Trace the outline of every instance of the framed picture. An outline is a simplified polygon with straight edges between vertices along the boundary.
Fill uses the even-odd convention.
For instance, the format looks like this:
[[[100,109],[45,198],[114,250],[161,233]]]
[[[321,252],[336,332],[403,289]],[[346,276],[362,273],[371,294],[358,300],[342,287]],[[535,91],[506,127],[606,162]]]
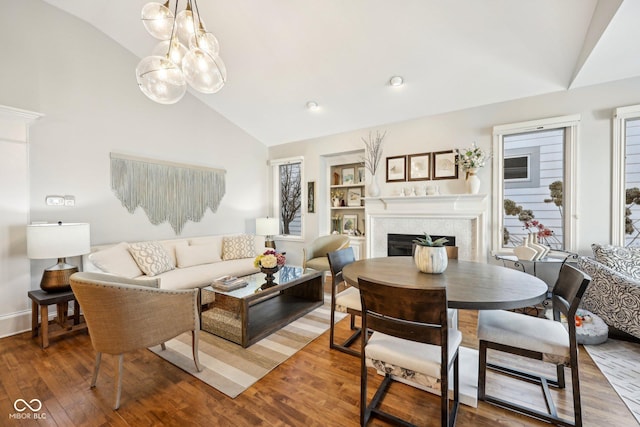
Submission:
[[[345,185],[354,184],[355,180],[355,168],[351,167],[347,168],[343,168],[342,171],[342,185]]]
[[[309,181],[307,184],[307,209],[308,213],[314,213],[315,211],[315,181]]]
[[[408,181],[416,181],[429,180],[430,176],[431,166],[430,168],[431,153],[423,153],[417,154],[408,155],[408,173],[409,171]]]
[[[358,183],[365,183],[365,169],[362,165],[361,167],[358,167],[357,170]]]
[[[362,195],[361,188],[349,188],[347,192],[347,206],[357,206],[357,207],[361,206],[361,199]]]
[[[386,160],[387,171],[386,182],[397,182],[406,181],[406,156],[397,156],[393,157],[387,157]]]
[[[436,180],[441,179],[458,179],[458,167],[456,164],[456,153],[452,150],[447,151],[434,152],[433,155],[432,179]]]
[[[357,216],[356,214],[350,215],[352,214],[345,214],[344,216],[343,214],[342,229],[342,233],[345,234],[355,234],[355,233],[357,229]]]

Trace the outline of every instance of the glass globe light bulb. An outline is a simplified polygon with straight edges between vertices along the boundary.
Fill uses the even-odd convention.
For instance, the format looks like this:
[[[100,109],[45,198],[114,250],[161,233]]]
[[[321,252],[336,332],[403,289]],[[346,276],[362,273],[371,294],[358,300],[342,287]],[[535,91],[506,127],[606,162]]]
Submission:
[[[154,37],[160,40],[166,40],[170,38],[174,22],[174,15],[168,7],[168,1],[164,5],[153,2],[148,3],[142,8],[141,17],[143,24],[147,31]]]
[[[177,102],[183,97],[186,92],[186,84],[185,77],[179,67],[166,57],[160,56],[149,56],[140,61],[136,69],[137,82],[142,92],[148,97],[154,101],[163,104],[172,104]]]
[[[213,55],[219,55],[219,44],[217,39],[212,33],[200,30],[190,38],[189,45],[189,49],[199,48]]]
[[[176,31],[180,40],[184,45],[188,46],[190,38],[195,34],[194,16],[192,10],[188,8],[178,13],[176,17]]]
[[[216,93],[224,86],[227,75],[226,68],[219,56],[210,54],[199,48],[190,49],[184,57],[182,63],[182,68],[186,81],[195,89],[204,93]]]
[[[187,52],[187,48],[174,37],[171,41],[169,40],[165,40],[158,43],[154,48],[152,52],[152,56],[160,56],[164,57],[169,53],[169,59],[175,64],[180,67],[184,56]]]

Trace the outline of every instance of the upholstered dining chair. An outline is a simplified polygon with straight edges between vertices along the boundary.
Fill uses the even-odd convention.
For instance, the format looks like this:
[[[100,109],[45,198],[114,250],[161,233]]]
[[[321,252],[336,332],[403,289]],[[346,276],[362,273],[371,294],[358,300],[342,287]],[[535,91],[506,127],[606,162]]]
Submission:
[[[309,245],[303,248],[303,253],[302,268],[311,268],[318,271],[328,272],[330,269],[328,262],[327,255],[330,252],[338,250],[347,247],[349,244],[349,238],[347,235],[335,234],[322,236],[317,238]]]
[[[349,287],[338,293],[339,286],[344,283],[342,269],[347,265],[355,261],[355,257],[352,247],[347,247],[327,254],[328,261],[332,275],[331,298],[330,348],[335,349],[356,356],[360,356],[360,352],[350,348],[350,347],[357,339],[362,329],[355,326],[355,316],[361,316],[361,304],[359,290],[353,287]],[[334,338],[335,326],[335,312],[338,307],[350,316],[350,328],[353,332],[352,335],[340,344],[336,343]]]
[[[575,317],[576,312],[585,291],[591,280],[589,276],[568,264],[563,264],[552,293],[553,320],[500,310],[479,312],[478,321],[479,356],[478,399],[536,418],[559,425],[581,427],[582,423]],[[542,388],[547,407],[545,412],[486,394],[486,375],[488,368],[523,380],[539,384]],[[489,349],[547,362],[556,366],[556,379],[549,378],[514,368],[487,363],[487,353]],[[571,375],[574,421],[559,417],[549,389],[549,385],[559,388],[565,388],[565,365],[571,369]],[[561,322],[561,313],[568,320],[566,328]]]
[[[197,299],[199,289],[179,290],[167,290],[157,289],[158,281],[133,280],[105,274],[82,272],[73,274],[70,278],[70,285],[84,315],[94,349],[97,353],[91,387],[95,387],[103,353],[119,356],[115,382],[115,395],[114,410],[118,409],[120,405],[124,353],[161,344],[166,351],[165,342],[185,332],[192,331],[192,345],[194,362],[197,370],[201,371],[198,356],[198,335],[200,327]]]
[[[401,288],[359,277],[358,283],[360,291],[362,308],[362,330],[373,331],[370,337],[365,333],[361,334],[361,390],[360,415],[361,425],[365,427],[371,417],[377,417],[392,423],[402,425],[413,425],[380,408],[383,399],[394,377],[409,378],[413,381],[429,388],[436,388],[439,382],[441,426],[451,426],[455,424],[459,403],[459,366],[458,357],[462,334],[458,329],[448,328],[446,288],[425,289]],[[385,376],[371,402],[367,404],[367,367],[373,367],[382,372]],[[453,366],[453,402],[450,406],[448,389],[449,383],[449,372]]]

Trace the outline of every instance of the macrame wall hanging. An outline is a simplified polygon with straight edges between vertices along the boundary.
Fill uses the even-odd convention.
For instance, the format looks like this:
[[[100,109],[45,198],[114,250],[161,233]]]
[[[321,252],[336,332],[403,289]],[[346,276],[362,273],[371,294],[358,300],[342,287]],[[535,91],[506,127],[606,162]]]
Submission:
[[[215,213],[225,192],[225,170],[146,159],[111,153],[111,188],[130,213],[134,213],[137,207],[142,207],[152,224],[157,225],[168,221],[178,236],[187,221],[200,222],[207,208]]]

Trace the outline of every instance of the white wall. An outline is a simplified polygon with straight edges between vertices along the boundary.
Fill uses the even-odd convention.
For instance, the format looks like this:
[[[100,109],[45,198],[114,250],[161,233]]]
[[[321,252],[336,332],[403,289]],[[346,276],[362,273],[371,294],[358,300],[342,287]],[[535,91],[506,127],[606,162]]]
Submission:
[[[581,113],[578,147],[578,204],[577,208],[578,228],[577,251],[585,254],[590,252],[590,244],[594,242],[606,243],[610,241],[611,145],[612,114],[616,107],[640,103],[640,77],[595,86],[560,92],[490,105],[393,124],[273,147],[269,151],[270,158],[286,157],[301,155],[305,156],[305,179],[317,181],[317,213],[327,204],[327,179],[320,155],[363,149],[362,137],[366,137],[370,130],[388,131],[383,145],[383,157],[468,147],[474,141],[485,150],[491,151],[492,126],[536,119]],[[306,217],[306,238],[310,239],[324,230],[323,219],[320,214],[311,214]],[[464,192],[463,177],[461,173],[458,180],[437,181],[443,194]],[[480,192],[491,195],[491,165],[480,170],[479,175],[482,182]],[[397,192],[401,184],[386,184],[383,165],[379,180],[383,195],[391,195]],[[290,252],[301,250],[302,244],[287,243]]]
[[[38,112],[45,114],[31,129],[29,149],[30,221],[90,222],[91,226],[91,244],[99,244],[113,242],[171,238],[176,236],[168,224],[152,225],[142,210],[129,214],[111,190],[109,152],[116,152],[157,159],[226,169],[226,193],[216,214],[209,211],[199,223],[186,223],[181,237],[232,232],[254,232],[256,217],[267,215],[267,150],[264,145],[189,94],[178,103],[170,106],[157,104],[146,98],[137,87],[135,69],[139,59],[91,26],[39,0],[22,0],[15,2],[3,1],[0,19],[0,58],[0,104]],[[75,195],[76,207],[71,208],[45,206],[45,195]],[[37,289],[43,269],[56,260],[31,262],[31,289]],[[21,305],[26,311],[29,301],[25,293]]]

